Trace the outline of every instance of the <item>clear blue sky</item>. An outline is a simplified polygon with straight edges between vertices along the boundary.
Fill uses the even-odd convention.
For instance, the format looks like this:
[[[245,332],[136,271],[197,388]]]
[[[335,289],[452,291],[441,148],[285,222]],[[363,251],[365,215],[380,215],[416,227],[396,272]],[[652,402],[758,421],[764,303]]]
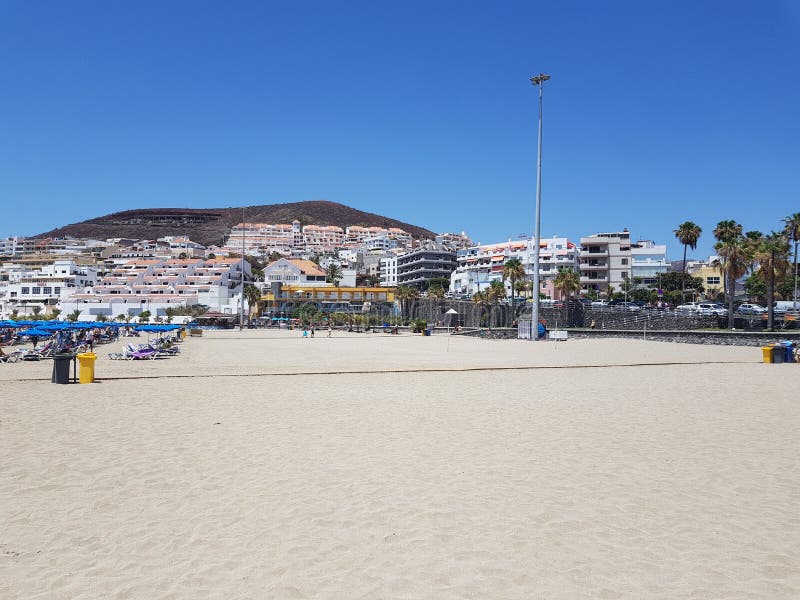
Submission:
[[[552,74],[545,91],[542,234],[572,237],[628,227],[634,235],[670,244],[670,258],[681,258],[672,230],[683,220],[695,220],[704,230],[696,256],[711,252],[713,226],[721,219],[734,218],[747,229],[776,230],[785,216],[800,209],[800,1],[556,2],[351,2],[61,2],[16,0],[0,3],[0,236],[31,234],[119,210],[154,206],[211,207],[327,199],[441,231],[467,231],[476,241],[493,242],[533,231],[536,145],[536,92],[527,79],[541,70]]]

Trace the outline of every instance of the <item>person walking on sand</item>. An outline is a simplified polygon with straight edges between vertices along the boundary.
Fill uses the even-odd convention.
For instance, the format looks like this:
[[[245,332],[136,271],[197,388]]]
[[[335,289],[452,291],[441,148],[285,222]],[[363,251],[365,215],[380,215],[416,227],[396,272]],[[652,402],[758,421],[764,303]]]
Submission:
[[[327,330],[327,337],[329,337],[329,339],[332,335],[332,329],[331,325],[328,325]]]
[[[315,336],[315,329],[312,325],[310,332],[311,330],[311,338],[314,338]]]
[[[89,350],[89,352],[93,352],[94,338],[94,331],[93,329],[89,329],[86,334],[85,341],[88,346]]]

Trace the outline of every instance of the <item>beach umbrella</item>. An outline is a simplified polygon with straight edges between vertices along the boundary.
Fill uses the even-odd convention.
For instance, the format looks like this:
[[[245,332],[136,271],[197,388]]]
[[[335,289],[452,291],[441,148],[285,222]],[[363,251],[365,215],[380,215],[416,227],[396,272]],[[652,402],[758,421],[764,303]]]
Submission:
[[[19,334],[21,335],[43,337],[47,337],[54,334],[52,333],[54,332],[43,329],[36,327],[20,331]]]

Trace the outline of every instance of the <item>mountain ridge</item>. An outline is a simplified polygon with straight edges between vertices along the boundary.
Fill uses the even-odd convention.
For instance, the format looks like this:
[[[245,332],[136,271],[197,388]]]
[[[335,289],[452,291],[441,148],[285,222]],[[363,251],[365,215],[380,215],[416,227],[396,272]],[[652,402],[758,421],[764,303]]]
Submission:
[[[400,228],[417,238],[432,238],[436,235],[430,230],[381,215],[358,210],[343,204],[326,200],[310,200],[299,202],[220,208],[146,208],[121,211],[70,224],[32,236],[36,238],[55,237],[75,237],[99,239],[116,238],[151,239],[171,235],[186,235],[194,241],[204,245],[220,244],[235,224],[242,222],[242,208],[247,222],[268,223],[290,223],[297,218],[303,225],[332,225],[342,227],[357,225]]]

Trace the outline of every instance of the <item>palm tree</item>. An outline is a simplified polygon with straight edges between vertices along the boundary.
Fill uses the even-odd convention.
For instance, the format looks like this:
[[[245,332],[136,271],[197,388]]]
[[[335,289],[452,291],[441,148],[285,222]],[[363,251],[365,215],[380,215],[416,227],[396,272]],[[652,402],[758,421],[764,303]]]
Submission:
[[[553,280],[554,287],[560,291],[566,298],[566,313],[567,323],[570,319],[570,315],[569,300],[573,293],[580,290],[580,275],[571,268],[559,268],[558,273]]]
[[[261,293],[258,287],[252,284],[245,284],[244,291],[244,297],[248,305],[249,320],[252,320],[253,313],[258,310],[258,303],[261,298]]]
[[[797,299],[798,257],[798,244],[800,241],[800,213],[794,213],[784,219],[785,227],[785,231],[788,238],[794,245],[794,251],[793,255],[794,259],[793,278],[793,299],[794,303],[793,308],[797,311]]]
[[[401,285],[397,287],[396,294],[397,298],[401,301],[401,311],[404,318],[410,318],[410,302],[419,296],[419,291],[414,287],[406,285]]]
[[[482,291],[479,291],[473,294],[472,300],[480,309],[482,315],[484,309],[490,306],[490,301],[489,296],[486,290]],[[488,325],[491,330],[491,315],[489,315],[489,320]],[[479,318],[479,325],[480,323],[480,316]]]
[[[558,274],[554,277],[553,282],[554,287],[560,291],[565,296],[567,300],[577,291],[580,290],[580,275],[571,268],[565,268],[561,267],[558,271]]]
[[[713,232],[714,237],[720,242],[725,242],[742,235],[743,227],[734,220],[724,220],[719,222],[718,222]]]
[[[735,292],[735,278],[731,280],[730,274],[738,269],[728,269],[726,264],[728,252],[724,253],[720,251],[723,245],[741,237],[743,229],[741,225],[734,220],[724,220],[717,223],[712,235],[718,240],[715,248],[720,256],[720,268],[723,274],[723,288],[726,295],[730,294],[729,303],[729,322],[732,327],[733,319],[733,313],[732,309]],[[737,276],[743,275],[743,272]]]
[[[340,265],[336,263],[331,263],[326,270],[326,280],[331,283],[336,287],[338,287],[339,283],[343,277],[342,269]]]
[[[774,332],[774,294],[776,280],[779,274],[788,268],[789,242],[785,234],[773,232],[771,234],[762,238],[756,249],[755,258],[759,265],[759,269],[766,285],[766,300],[768,311],[768,329]]]
[[[77,321],[82,311],[81,312],[78,308],[68,315],[67,316],[67,321],[73,322]]]
[[[444,298],[445,292],[444,288],[439,285],[435,285],[428,288],[428,295],[433,298],[440,299]]]
[[[507,279],[510,281],[511,295],[512,315],[516,315],[515,302],[515,298],[514,294],[516,289],[516,282],[525,278],[526,274],[525,269],[521,261],[516,258],[511,258],[505,262],[502,273],[503,281]]]
[[[690,221],[686,221],[680,225],[674,232],[675,236],[684,247],[683,261],[682,270],[684,283],[686,276],[686,262],[687,248],[691,246],[693,250],[696,249],[697,243],[702,232],[701,227]],[[685,282],[682,287],[682,299],[685,293]]]
[[[752,262],[752,246],[746,239],[740,235],[717,243],[715,248],[720,257],[723,274],[727,283],[728,299],[728,322],[729,328],[734,329],[734,313],[735,281],[746,274]]]
[[[492,321],[493,316],[496,312],[496,308],[500,299],[507,297],[505,286],[501,280],[493,280],[490,284],[486,291],[486,296],[490,304],[490,325]]]

